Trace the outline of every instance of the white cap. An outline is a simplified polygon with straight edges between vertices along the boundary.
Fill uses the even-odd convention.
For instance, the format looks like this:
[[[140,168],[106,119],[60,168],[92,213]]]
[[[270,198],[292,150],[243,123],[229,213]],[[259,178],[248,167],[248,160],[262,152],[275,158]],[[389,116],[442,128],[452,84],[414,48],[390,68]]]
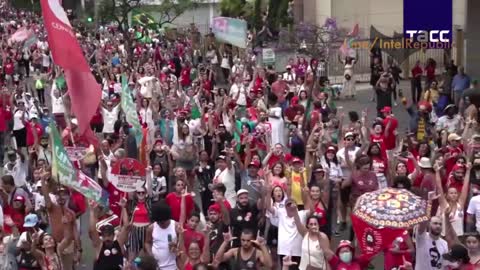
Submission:
[[[241,195],[242,194],[247,193],[248,195],[249,191],[245,189],[241,189],[237,191],[237,196]]]

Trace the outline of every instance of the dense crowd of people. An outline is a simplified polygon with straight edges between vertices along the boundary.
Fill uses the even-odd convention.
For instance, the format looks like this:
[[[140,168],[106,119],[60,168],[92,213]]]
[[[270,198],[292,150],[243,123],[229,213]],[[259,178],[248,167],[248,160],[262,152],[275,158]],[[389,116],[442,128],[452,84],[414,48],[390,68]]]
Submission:
[[[409,191],[432,203],[431,220],[405,229],[404,235],[379,252],[385,257],[382,269],[480,269],[480,140],[477,105],[471,102],[468,89],[477,85],[459,67],[449,64],[443,75],[435,74],[435,62],[430,60],[424,69],[419,62],[412,70],[412,96],[410,101],[398,93],[410,117],[407,134],[402,131],[392,109],[396,103],[401,70],[394,64],[387,67],[380,57],[372,55],[372,83],[378,111],[343,111],[334,105],[337,98],[355,98],[354,58],[345,57],[345,79],[342,92],[332,89],[326,76],[320,76],[319,59],[303,57],[291,59],[283,72],[256,64],[256,54],[214,42],[211,34],[205,37],[205,49],[201,49],[188,35],[173,38],[136,27],[124,33],[114,26],[81,26],[77,28],[77,37],[102,92],[102,101],[90,124],[96,138],[77,133],[77,119],[70,112],[70,100],[63,74],[52,59],[41,17],[33,13],[11,9],[3,4],[0,10],[1,55],[0,134],[1,189],[0,238],[0,270],[71,270],[87,259],[93,260],[95,270],[133,269],[152,270],[197,269],[373,269],[372,258],[358,248],[348,215],[361,195],[388,187]],[[51,121],[56,123],[65,146],[85,146],[86,153],[74,164],[109,193],[108,206],[86,199],[83,194],[67,186],[59,185],[52,173]],[[112,167],[125,158],[137,159],[144,167],[146,175],[134,192],[122,192],[112,180]],[[128,79],[128,91],[136,103],[139,121],[143,128],[144,142],[138,143],[122,108],[122,74]],[[17,31],[24,28],[34,30],[36,42],[12,42],[8,39]],[[81,246],[88,234],[93,247],[93,258],[86,258]],[[81,230],[81,215],[89,215],[88,232]],[[151,36],[148,41],[133,38],[137,33]],[[346,230],[349,239],[340,239]]]

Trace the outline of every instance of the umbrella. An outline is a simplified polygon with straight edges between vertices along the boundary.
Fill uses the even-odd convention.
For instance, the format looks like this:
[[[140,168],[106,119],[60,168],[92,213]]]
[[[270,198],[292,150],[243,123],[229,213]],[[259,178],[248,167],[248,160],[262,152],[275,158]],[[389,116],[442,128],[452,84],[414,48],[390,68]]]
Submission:
[[[431,202],[427,201],[416,195],[404,189],[385,188],[372,192],[366,193],[359,197],[353,210],[353,214],[362,220],[373,226],[378,227],[403,228],[408,228],[420,223],[430,220]]]

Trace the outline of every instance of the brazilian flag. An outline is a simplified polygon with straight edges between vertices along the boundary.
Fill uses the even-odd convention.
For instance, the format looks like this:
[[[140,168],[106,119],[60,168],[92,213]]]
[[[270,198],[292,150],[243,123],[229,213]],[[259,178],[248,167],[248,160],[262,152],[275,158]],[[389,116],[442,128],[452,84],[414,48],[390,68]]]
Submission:
[[[141,25],[141,26],[153,29],[157,29],[157,25],[155,21],[153,16],[147,13],[133,10],[135,11],[132,11],[132,24],[135,25]]]
[[[142,43],[150,43],[152,42],[152,38],[147,35],[144,34],[142,38],[142,33],[137,31],[136,33],[135,31],[135,36],[137,40],[138,40]]]

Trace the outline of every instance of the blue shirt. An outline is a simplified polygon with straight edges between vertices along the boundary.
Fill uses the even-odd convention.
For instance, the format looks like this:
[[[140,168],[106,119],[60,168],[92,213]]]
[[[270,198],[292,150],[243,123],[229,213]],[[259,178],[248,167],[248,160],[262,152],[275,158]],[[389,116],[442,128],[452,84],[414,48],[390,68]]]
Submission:
[[[470,78],[466,75],[462,75],[459,74],[455,75],[452,81],[452,90],[455,91],[462,91],[470,87]]]

